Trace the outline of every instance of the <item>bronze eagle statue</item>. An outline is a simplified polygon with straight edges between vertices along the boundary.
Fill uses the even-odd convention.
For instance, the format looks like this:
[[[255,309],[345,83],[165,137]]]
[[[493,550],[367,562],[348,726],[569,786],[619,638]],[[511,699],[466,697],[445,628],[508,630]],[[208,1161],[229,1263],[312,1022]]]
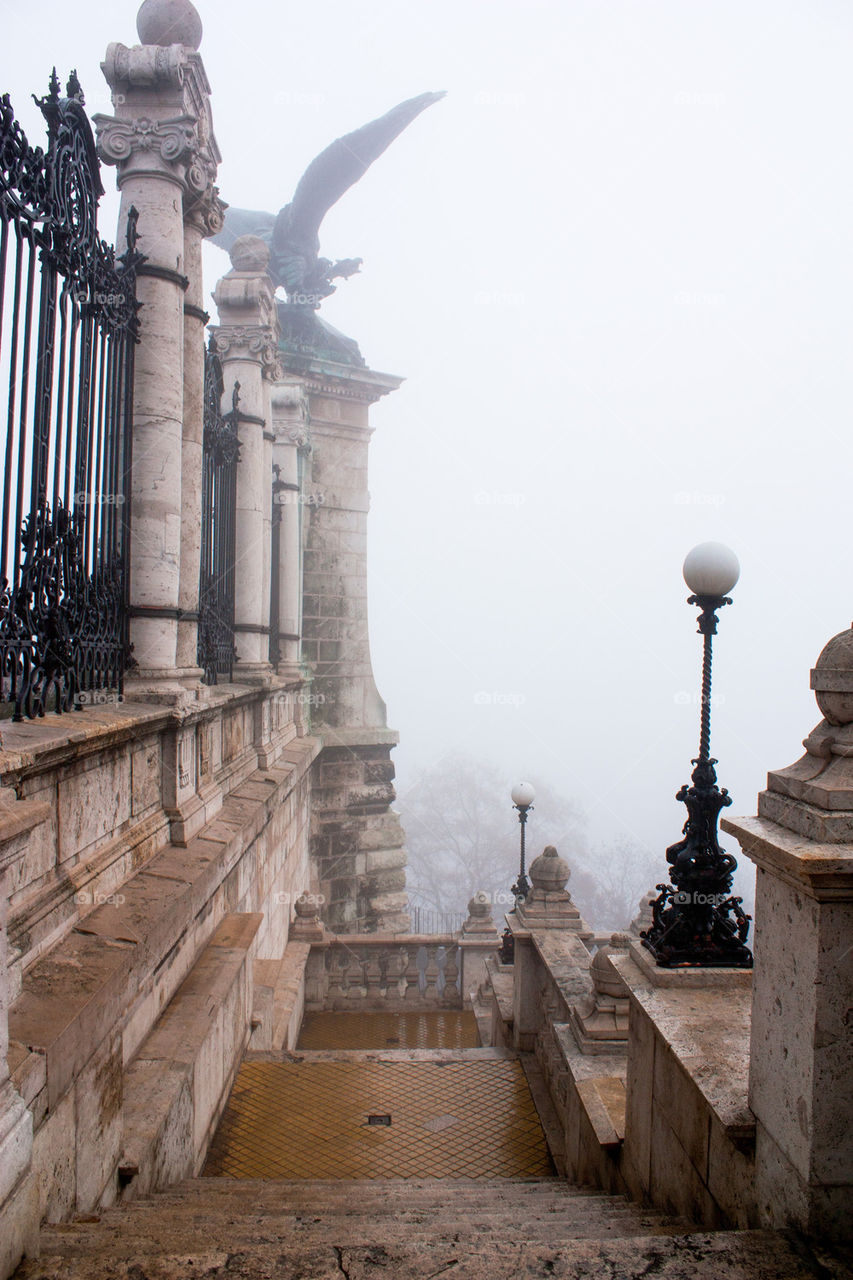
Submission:
[[[384,115],[337,139],[313,160],[298,183],[292,199],[277,215],[228,207],[222,231],[213,237],[213,243],[229,251],[237,237],[250,234],[261,237],[270,247],[269,271],[276,285],[284,288],[290,303],[316,310],[324,298],[335,292],[334,278],[347,278],[359,270],[362,259],[354,258],[334,262],[319,256],[319,228],[327,212],[414,119],[424,110],[445,96],[444,92],[428,92],[400,103]]]

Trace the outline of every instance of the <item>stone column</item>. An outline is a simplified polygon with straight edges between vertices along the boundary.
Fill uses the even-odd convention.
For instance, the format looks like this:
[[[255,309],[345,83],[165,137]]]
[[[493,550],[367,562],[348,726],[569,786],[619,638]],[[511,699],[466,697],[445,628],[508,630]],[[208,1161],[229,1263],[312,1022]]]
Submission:
[[[185,200],[216,199],[212,183],[218,157],[210,125],[209,86],[198,51],[202,24],[189,0],[146,0],[138,20],[141,46],[109,45],[102,68],[111,90],[116,116],[94,116],[101,160],[116,165],[121,201],[119,240],[121,244],[131,208],[138,210],[138,248],[147,258],[139,269],[140,341],[136,354],[133,408],[130,602],[130,632],[137,666],[128,687],[138,695],[174,699],[199,676],[194,655],[178,654],[178,630],[182,593],[182,516],[197,520],[198,491],[183,493],[182,478],[193,466],[192,448],[184,466],[184,306],[187,293],[198,297],[200,262],[187,260],[184,232]],[[192,555],[191,534],[185,552]]]
[[[222,360],[227,404],[234,386],[239,383],[238,433],[241,447],[237,474],[235,632],[237,656],[233,679],[242,682],[268,682],[272,669],[269,661],[270,531],[273,473],[270,391],[272,382],[280,375],[277,360],[277,333],[272,282],[267,272],[269,249],[259,237],[245,236],[236,240],[231,250],[232,270],[221,279],[214,292],[220,323],[213,331],[215,347]]]
[[[197,663],[199,573],[201,549],[201,498],[204,413],[205,328],[209,318],[203,307],[202,243],[204,238],[215,233],[222,224],[222,205],[218,198],[202,197],[192,203],[185,219],[185,261],[189,284],[184,303],[184,382],[181,492],[182,508],[179,602],[180,613],[177,634],[177,665],[184,670],[194,669],[199,679],[202,673]]]
[[[302,505],[307,496],[302,492],[302,459],[310,453],[308,400],[301,384],[286,382],[277,384],[273,392],[273,467],[276,477],[274,488],[280,511],[278,530],[279,544],[279,606],[278,627],[279,655],[278,674],[301,679],[302,577]]]
[[[853,929],[853,627],[832,639],[821,653],[810,681],[824,719],[803,742],[807,753],[792,767],[768,773],[768,787],[759,797],[757,817],[723,820],[722,827],[735,835],[757,867],[752,1015],[749,1072],[749,1105],[756,1118],[756,1187],[759,1213],[765,1225],[835,1238],[848,1237],[853,1219]]]

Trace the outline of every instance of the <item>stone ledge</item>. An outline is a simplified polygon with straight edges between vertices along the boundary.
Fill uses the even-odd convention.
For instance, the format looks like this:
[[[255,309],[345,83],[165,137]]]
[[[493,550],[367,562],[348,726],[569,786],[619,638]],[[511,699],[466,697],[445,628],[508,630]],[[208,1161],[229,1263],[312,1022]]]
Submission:
[[[255,959],[253,967],[253,1005],[252,1016],[253,1032],[250,1043],[253,1051],[273,1051],[294,1049],[299,1033],[305,999],[305,970],[312,943],[289,940],[283,957],[274,959]]]
[[[629,989],[630,999],[646,1016],[732,1141],[748,1143],[755,1138],[755,1117],[747,1104],[751,1013],[751,991],[738,984],[725,988],[722,983],[709,988],[691,988],[653,987],[628,954],[615,954],[610,958]]]
[[[575,1088],[589,1122],[601,1147],[608,1149],[618,1148],[625,1138],[626,1094],[624,1080],[617,1076],[599,1077],[575,1081]]]
[[[589,971],[592,956],[577,932],[570,930],[548,929],[539,930],[533,929],[530,934],[534,948],[569,1008],[580,998],[589,994],[592,988],[592,982]]]
[[[123,1139],[120,1165],[131,1179],[125,1195],[129,1199],[194,1175],[206,1151],[207,1139],[226,1099],[248,1035],[248,1012],[251,975],[248,963],[249,951],[264,916],[260,913],[226,915],[126,1071],[123,1080]]]
[[[207,699],[180,708],[128,699],[120,704],[49,716],[37,721],[3,722],[3,748],[0,752],[0,778],[11,780],[44,771],[70,759],[77,761],[87,755],[138,737],[141,728],[147,733],[213,720],[228,708],[256,701],[261,693],[278,692],[292,687],[294,682],[286,678],[274,677],[269,688],[262,691],[244,684],[223,684],[210,687]]]
[[[761,869],[769,872],[818,901],[853,901],[853,843],[838,843],[820,844],[762,817],[722,818],[722,828],[737,838],[745,854]]]
[[[752,970],[726,967],[677,967],[669,968],[658,965],[649,951],[639,941],[631,941],[629,952],[632,961],[652,986],[658,988],[697,989],[707,990],[720,987],[727,990],[733,987],[752,988]]]

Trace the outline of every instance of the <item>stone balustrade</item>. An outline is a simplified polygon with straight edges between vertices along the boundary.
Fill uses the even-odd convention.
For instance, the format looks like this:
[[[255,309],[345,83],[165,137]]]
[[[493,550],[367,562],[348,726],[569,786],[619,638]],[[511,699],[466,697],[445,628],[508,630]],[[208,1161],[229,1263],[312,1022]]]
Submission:
[[[313,944],[306,971],[306,1010],[333,1010],[352,1009],[408,1012],[433,1009],[460,1009],[463,1003],[460,981],[460,946],[454,935],[412,935],[338,935]]]

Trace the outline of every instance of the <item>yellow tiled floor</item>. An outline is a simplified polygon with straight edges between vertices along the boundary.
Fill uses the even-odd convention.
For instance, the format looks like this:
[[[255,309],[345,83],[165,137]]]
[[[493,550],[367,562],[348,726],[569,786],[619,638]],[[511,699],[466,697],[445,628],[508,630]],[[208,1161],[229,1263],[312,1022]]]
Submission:
[[[554,1173],[542,1130],[520,1063],[509,1060],[428,1062],[348,1061],[289,1063],[257,1061],[243,1063],[204,1168],[204,1175],[277,1179],[436,1178],[548,1177]],[[390,1117],[390,1124],[370,1124],[369,1116]]]
[[[435,1011],[402,1014],[378,1012],[327,1012],[307,1013],[304,1018],[298,1044],[298,1049],[311,1050],[342,1049],[459,1049],[480,1047],[480,1040],[474,1014],[469,1011]]]

